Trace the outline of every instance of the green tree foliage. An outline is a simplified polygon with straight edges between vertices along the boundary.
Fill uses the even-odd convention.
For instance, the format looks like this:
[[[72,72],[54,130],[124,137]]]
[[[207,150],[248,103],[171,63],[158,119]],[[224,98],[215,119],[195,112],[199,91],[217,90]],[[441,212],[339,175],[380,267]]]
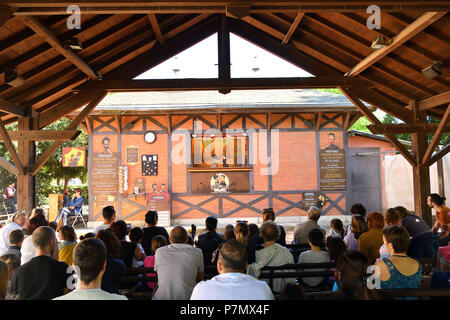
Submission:
[[[350,129],[351,130],[355,130],[370,133],[369,129],[366,126],[372,123],[364,116],[362,116],[354,123]]]

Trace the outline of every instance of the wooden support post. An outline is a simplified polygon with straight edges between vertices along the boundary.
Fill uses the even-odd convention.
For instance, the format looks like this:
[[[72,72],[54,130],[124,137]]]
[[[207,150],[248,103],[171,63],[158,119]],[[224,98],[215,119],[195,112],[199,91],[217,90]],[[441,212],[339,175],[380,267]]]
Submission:
[[[430,180],[429,165],[421,162],[427,150],[428,146],[427,133],[418,131],[420,132],[411,134],[412,153],[417,163],[413,167],[413,182],[414,204],[414,211],[417,215],[421,216],[428,225],[432,226],[432,218],[431,209],[427,204],[427,198],[431,191]],[[424,111],[419,111],[419,106],[416,100],[411,103],[414,116],[414,122],[422,122],[426,121],[426,115]]]
[[[17,209],[29,212],[34,208],[36,203],[35,182],[35,176],[32,175],[30,171],[36,160],[36,145],[34,141],[30,140],[18,140],[18,153],[25,171],[17,175]],[[36,115],[34,111],[30,110],[27,117],[19,118],[18,121],[18,130],[34,130],[35,129],[36,120],[35,122]]]
[[[228,19],[225,15],[221,15],[220,23],[221,23],[220,27],[218,31],[218,59],[219,69],[218,71],[219,79],[224,80],[229,80],[231,76],[230,61],[230,38],[228,28]],[[231,89],[223,88],[218,91],[223,94],[227,94],[231,92]]]
[[[443,163],[442,159],[439,159],[437,162],[437,166],[438,184],[438,193],[443,196],[445,195],[445,189],[443,165]]]

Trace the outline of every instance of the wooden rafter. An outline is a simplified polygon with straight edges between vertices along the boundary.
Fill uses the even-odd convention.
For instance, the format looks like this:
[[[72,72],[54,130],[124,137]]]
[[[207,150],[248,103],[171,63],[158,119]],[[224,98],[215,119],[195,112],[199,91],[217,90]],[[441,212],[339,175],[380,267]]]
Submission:
[[[143,80],[91,80],[82,85],[77,89],[85,91],[90,90],[104,90],[125,92],[124,91],[169,91],[188,90],[216,90],[229,88],[235,90],[270,89],[288,89],[311,88],[335,88],[340,86],[357,87],[368,87],[371,82],[356,78],[351,79],[341,76],[321,76],[317,77],[279,78],[242,78],[220,79],[215,78],[209,79],[165,79]]]
[[[26,16],[22,18],[25,24],[57,50],[62,55],[71,62],[92,79],[98,79],[99,77],[97,73],[85,62],[77,55],[69,49],[65,48],[63,44],[59,40],[54,33],[45,26],[35,18],[30,16]]]
[[[428,122],[424,123],[418,122],[413,124],[409,123],[389,124],[384,124],[384,131],[394,134],[401,134],[416,133],[420,131],[428,133],[435,133],[438,128],[440,124],[436,123],[430,123]],[[367,125],[368,129],[375,134],[380,134],[382,133],[376,126],[372,125]],[[445,133],[446,132],[450,132],[450,125],[446,125],[443,129]]]
[[[58,140],[67,141],[76,139],[81,132],[77,130],[17,130],[13,131],[8,131],[11,140],[14,141],[28,140],[35,141],[51,141]],[[5,140],[0,139],[1,143]]]
[[[148,18],[152,27],[154,33],[157,40],[162,44],[165,42],[164,37],[162,33],[155,14],[148,14]]]
[[[346,75],[350,77],[355,76],[362,72],[380,60],[385,56],[399,47],[404,43],[416,35],[428,26],[435,22],[437,20],[444,16],[447,12],[427,12],[422,15],[392,38],[392,43],[380,49],[375,51],[357,64],[352,69],[348,71]]]
[[[437,129],[422,159],[422,164],[427,164],[431,157],[434,151],[438,145],[443,133],[447,127],[450,117],[450,105],[448,105],[445,113],[441,120]]]
[[[19,174],[24,174],[25,170],[20,159],[16,149],[12,142],[12,141],[7,130],[6,129],[4,124],[2,120],[0,118],[0,136],[2,137],[6,147],[8,151],[9,152],[13,162],[17,168]]]
[[[0,99],[0,110],[6,112],[20,117],[24,117],[25,115],[25,108],[16,104],[1,98]]]
[[[104,14],[108,13],[125,14],[145,14],[150,13],[179,14],[189,14],[201,12],[219,13],[224,14],[227,6],[252,6],[248,10],[252,13],[265,13],[269,12],[288,13],[294,13],[299,11],[318,12],[332,12],[341,11],[343,12],[364,11],[374,2],[366,1],[254,1],[245,2],[241,1],[163,1],[147,1],[143,0],[137,1],[92,1],[80,0],[66,1],[54,0],[46,1],[24,0],[18,1],[8,0],[4,0],[4,4],[22,9],[14,14],[19,15],[25,14],[36,15],[61,15],[66,14],[66,9],[68,5],[78,4],[81,8],[81,14]],[[436,11],[449,10],[449,5],[442,1],[379,1],[375,3],[384,11],[423,11],[425,8]]]
[[[295,18],[293,22],[288,31],[284,37],[282,41],[282,44],[287,44],[289,41],[291,37],[297,28],[303,17],[305,13],[303,12],[299,12]]]
[[[70,113],[70,112],[79,108],[93,99],[97,94],[97,92],[93,92],[85,91],[86,92],[81,92],[65,100],[51,108],[41,113],[39,117],[39,128],[41,129],[65,116]]]
[[[428,163],[429,167],[430,166],[450,152],[450,143],[443,148],[439,151],[437,152],[433,155]]]
[[[0,166],[7,170],[8,171],[14,174],[14,175],[18,175],[18,170],[16,166],[12,164],[4,158],[0,157]]]
[[[1,7],[0,8],[0,28],[1,28],[3,24],[7,22],[10,18],[12,18],[14,13],[17,9],[17,8]]]
[[[341,92],[361,111],[361,113],[365,115],[379,130],[383,132],[383,134],[396,148],[405,158],[412,166],[416,166],[416,162],[414,158],[408,150],[391,134],[383,130],[383,124],[378,119],[361,101],[358,97],[347,88],[340,88]]]
[[[89,103],[76,117],[68,126],[65,130],[73,130],[77,128],[77,127],[101,101],[105,97],[107,93],[106,91],[97,91],[94,96]],[[48,160],[61,145],[64,141],[56,141],[49,147],[39,156],[32,169],[32,175],[36,175],[39,170]]]
[[[418,103],[420,112],[421,111],[428,110],[447,103],[450,103],[450,90],[448,90],[444,92],[428,98],[421,100]]]

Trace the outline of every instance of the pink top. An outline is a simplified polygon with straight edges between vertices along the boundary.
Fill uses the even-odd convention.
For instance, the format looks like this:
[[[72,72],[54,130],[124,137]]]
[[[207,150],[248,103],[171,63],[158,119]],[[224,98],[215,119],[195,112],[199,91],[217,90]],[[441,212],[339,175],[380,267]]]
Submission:
[[[148,256],[144,259],[143,266],[146,268],[154,268],[155,256]],[[147,284],[150,289],[154,289],[155,285],[155,282],[153,281],[148,281]],[[156,273],[147,273],[146,276],[156,276]]]
[[[440,247],[438,248],[439,252],[439,253],[446,261],[450,263],[450,246],[446,246],[444,247]]]

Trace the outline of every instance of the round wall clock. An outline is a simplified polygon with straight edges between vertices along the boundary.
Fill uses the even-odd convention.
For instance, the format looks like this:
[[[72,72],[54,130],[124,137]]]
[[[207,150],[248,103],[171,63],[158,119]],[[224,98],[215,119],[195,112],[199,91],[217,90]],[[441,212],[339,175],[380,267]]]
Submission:
[[[144,138],[145,142],[150,143],[154,143],[156,139],[156,134],[154,132],[150,131],[149,131],[144,134]]]

